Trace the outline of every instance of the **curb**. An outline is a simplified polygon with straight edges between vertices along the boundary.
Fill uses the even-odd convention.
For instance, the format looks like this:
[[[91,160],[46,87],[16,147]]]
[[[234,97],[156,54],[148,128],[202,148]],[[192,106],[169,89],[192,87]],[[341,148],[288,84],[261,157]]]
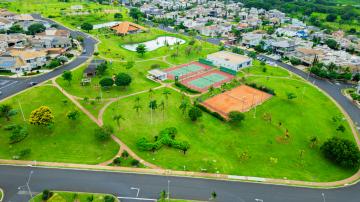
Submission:
[[[2,202],[4,198],[5,195],[3,190],[0,188],[1,198],[0,197],[0,202]]]

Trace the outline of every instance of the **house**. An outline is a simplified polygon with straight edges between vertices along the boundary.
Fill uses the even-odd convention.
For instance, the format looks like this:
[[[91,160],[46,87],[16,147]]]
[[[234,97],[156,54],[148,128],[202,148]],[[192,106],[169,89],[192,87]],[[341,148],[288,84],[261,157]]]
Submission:
[[[28,29],[31,25],[36,24],[43,24],[46,28],[50,28],[50,26],[51,26],[49,22],[42,20],[32,20],[30,21],[19,21],[14,24],[16,24],[23,28],[26,31],[28,31]]]
[[[141,26],[134,23],[125,21],[126,22],[122,22],[116,25],[111,27],[111,29],[115,31],[117,35],[124,35],[136,33],[148,30],[146,28]]]
[[[7,18],[9,19],[16,15],[15,13],[10,12],[5,9],[0,9],[0,17]]]
[[[62,48],[66,49],[70,47],[71,47],[72,43],[70,38],[57,36],[45,36],[37,35],[39,36],[34,36],[34,37],[29,39],[30,44],[35,48],[39,49],[46,48]]]
[[[59,29],[53,28],[49,28],[47,29],[43,32],[42,33],[38,33],[37,35],[48,36],[58,36],[63,37],[70,38],[70,31],[66,30]]]
[[[245,33],[244,35],[243,33],[242,40],[242,44],[245,46],[253,47],[259,44],[262,40],[264,35],[263,34],[251,33]]]
[[[12,17],[13,20],[18,21],[34,21],[35,19],[29,14],[18,14],[20,15],[16,15]]]
[[[4,56],[0,56],[0,70],[10,71],[14,73],[29,71],[31,70],[30,66],[25,63],[20,57]]]
[[[0,17],[0,30],[7,30],[13,25],[13,21],[10,21],[12,20],[6,18]]]
[[[315,57],[322,58],[324,54],[324,52],[320,50],[318,50],[311,48],[299,47],[295,49],[296,50],[292,52],[287,55],[287,57],[292,58],[296,58],[302,61],[302,63],[306,64],[307,65],[311,65],[313,62],[315,58]]]
[[[167,73],[162,71],[158,69],[154,69],[149,71],[148,70],[149,78],[155,80],[160,80],[162,81],[167,79]]]
[[[6,52],[6,50],[8,47],[8,43],[5,41],[0,41],[0,54]]]
[[[27,43],[28,36],[24,34],[0,34],[0,41],[6,42],[9,48],[10,47],[22,47],[26,45],[27,45],[28,41]]]
[[[270,42],[272,43],[270,45],[274,52],[278,54],[283,55],[288,53],[294,51],[297,45],[296,45],[295,41],[292,40],[288,40],[284,39],[282,40]]]
[[[203,26],[199,28],[198,29],[201,35],[202,35],[210,37],[215,37],[221,34],[221,33],[218,26],[216,25],[213,25],[209,26]]]
[[[211,61],[214,65],[221,67],[224,67],[235,71],[239,71],[242,68],[247,67],[252,65],[252,59],[246,56],[237,54],[231,52],[225,51],[220,51],[215,53],[207,55],[207,60]]]
[[[48,51],[40,50],[41,51],[33,50],[28,50],[30,49],[22,50],[13,49],[9,51],[8,54],[9,55],[13,57],[18,57],[22,59],[31,69],[43,66],[46,64],[47,58],[46,60],[47,52]]]
[[[83,77],[92,77],[96,76],[96,70],[99,65],[102,64],[103,64],[107,62],[105,60],[101,60],[95,59],[93,60],[92,60],[88,67],[84,70],[83,75]]]

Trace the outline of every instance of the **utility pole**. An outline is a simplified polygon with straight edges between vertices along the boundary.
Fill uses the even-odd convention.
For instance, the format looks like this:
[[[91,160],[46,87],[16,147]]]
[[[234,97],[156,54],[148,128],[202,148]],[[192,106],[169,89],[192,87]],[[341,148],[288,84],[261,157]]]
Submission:
[[[18,99],[18,102],[20,109],[24,122],[26,122],[26,121],[23,111],[20,101]]]
[[[170,180],[168,180],[168,202],[170,202]]]
[[[32,173],[33,175],[33,170],[31,170],[27,181],[26,183],[26,187],[27,186],[30,197],[31,197],[30,200],[33,198],[32,192],[31,192],[29,184],[31,179]]]

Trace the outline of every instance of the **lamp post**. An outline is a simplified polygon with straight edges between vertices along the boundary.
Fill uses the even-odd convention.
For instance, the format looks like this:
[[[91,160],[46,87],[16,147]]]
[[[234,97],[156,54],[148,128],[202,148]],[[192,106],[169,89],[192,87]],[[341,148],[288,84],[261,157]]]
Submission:
[[[31,177],[33,173],[33,170],[31,170],[27,181],[26,185],[28,189],[28,191],[30,195],[31,199],[30,197],[31,200],[33,198],[32,193],[30,189],[29,182],[30,184]]]
[[[325,195],[326,194],[322,193],[323,202],[326,202]]]
[[[168,197],[167,197],[169,202],[170,202],[170,182],[172,181],[168,180]]]

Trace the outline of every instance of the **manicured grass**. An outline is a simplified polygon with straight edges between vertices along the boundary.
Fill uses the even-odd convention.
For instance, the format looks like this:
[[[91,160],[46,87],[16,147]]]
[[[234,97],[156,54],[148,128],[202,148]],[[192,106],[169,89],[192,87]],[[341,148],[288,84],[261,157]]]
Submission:
[[[0,187],[0,202],[3,200],[3,191]]]
[[[159,84],[146,78],[147,72],[153,64],[159,64],[161,69],[169,66],[165,63],[157,60],[149,60],[151,61],[137,62],[131,69],[127,69],[124,67],[125,63],[117,62],[113,62],[109,67],[105,75],[101,77],[98,76],[91,78],[91,84],[87,86],[82,86],[80,83],[83,77],[83,72],[87,65],[85,65],[73,71],[73,80],[70,86],[69,84],[60,77],[56,80],[59,85],[63,87],[66,91],[73,95],[84,98],[85,97],[91,98],[95,98],[102,95],[103,98],[112,98],[129,94],[145,90],[159,86]],[[105,77],[111,77],[115,74],[121,73],[119,72],[123,72],[129,74],[132,78],[132,82],[129,87],[125,89],[115,86],[107,90],[102,89],[100,93],[99,81]]]
[[[69,192],[55,191],[52,193],[54,193],[52,197],[48,200],[46,201],[51,202],[68,202],[72,201],[85,202],[89,201],[89,197],[93,197],[93,202],[103,202],[105,197],[106,196],[110,194],[91,193],[75,192]],[[42,202],[42,193],[37,195],[30,201],[33,202]],[[119,202],[119,200],[115,197],[113,195],[109,195],[112,196],[115,198],[115,202]]]
[[[23,159],[30,160],[57,162],[92,164],[100,163],[112,158],[117,152],[119,147],[115,142],[111,141],[104,143],[100,143],[93,134],[94,129],[97,127],[86,115],[80,112],[80,116],[78,120],[72,121],[67,118],[65,114],[77,108],[57,89],[50,86],[40,86],[18,95],[6,101],[0,102],[0,104],[10,104],[14,109],[18,110],[18,115],[11,117],[11,121],[7,121],[3,118],[0,119],[0,159],[11,159],[24,149],[31,149],[30,155]],[[41,106],[47,106],[52,110],[54,117],[54,126],[50,129],[45,127],[30,125],[28,121],[31,111]],[[28,137],[19,143],[9,144],[9,140],[10,132],[4,130],[4,126],[17,123],[28,128],[29,133]],[[24,122],[21,113],[19,104],[20,102],[27,122]],[[65,105],[63,101],[68,101]]]
[[[261,65],[260,61],[256,60],[253,60],[253,65],[250,67],[243,69],[242,72],[253,75],[269,76],[286,77],[290,75],[290,73],[286,70],[280,67],[276,67],[268,65],[269,64]]]
[[[215,172],[240,175],[315,181],[333,181],[343,179],[352,175],[356,170],[347,170],[334,165],[323,157],[318,147],[310,148],[310,137],[316,135],[320,140],[319,145],[327,139],[333,136],[339,136],[353,140],[349,125],[344,121],[340,123],[334,123],[331,118],[342,115],[338,108],[323,94],[313,87],[298,80],[251,77],[247,79],[274,89],[278,95],[256,108],[256,117],[254,118],[254,109],[246,114],[246,119],[240,126],[232,126],[204,113],[200,121],[192,123],[187,116],[182,114],[179,108],[182,99],[179,93],[172,91],[163,117],[162,112],[157,108],[151,124],[149,105],[149,97],[148,93],[140,95],[142,110],[139,117],[133,108],[135,101],[135,97],[126,98],[111,105],[105,113],[104,123],[116,125],[111,117],[114,112],[124,115],[125,119],[122,123],[124,129],[115,134],[145,160],[165,168],[183,170]],[[154,153],[141,151],[137,148],[136,143],[140,138],[144,137],[152,141],[159,131],[167,127],[176,127],[179,132],[175,139],[188,141],[191,146],[185,156],[180,150],[164,147]],[[165,99],[161,89],[154,93],[154,98],[159,102]],[[269,123],[262,118],[265,113],[271,113],[273,123]],[[291,101],[287,99],[287,92],[294,93],[299,97]],[[343,133],[335,130],[342,123],[347,130]],[[290,136],[290,141],[282,141],[287,128]],[[279,161],[273,164],[269,158],[275,158]],[[301,95],[305,87],[304,96]],[[300,153],[304,154],[301,160]]]

